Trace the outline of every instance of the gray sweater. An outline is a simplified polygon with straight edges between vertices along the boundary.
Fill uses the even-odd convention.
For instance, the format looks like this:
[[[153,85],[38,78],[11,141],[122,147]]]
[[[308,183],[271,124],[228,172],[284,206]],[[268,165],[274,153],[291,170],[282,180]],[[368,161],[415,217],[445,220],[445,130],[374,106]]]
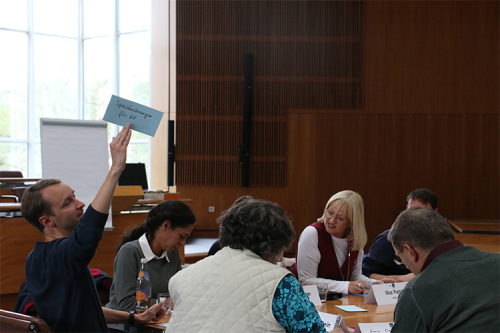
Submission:
[[[135,290],[136,286],[136,281],[140,268],[140,259],[145,257],[142,251],[138,240],[134,240],[123,245],[120,249],[114,261],[114,274],[113,281],[110,292],[110,302],[105,306],[112,309],[128,311],[135,310],[136,306]],[[166,258],[158,259],[153,259],[147,262],[147,267],[150,277],[152,289],[152,298],[157,298],[156,295],[162,292],[168,292],[168,284],[171,277],[181,269],[181,261],[179,253],[176,249],[175,251],[168,252],[169,263]]]
[[[500,327],[499,315],[500,311],[500,291],[499,287],[500,255],[496,253],[484,252],[469,246],[462,246],[440,254],[423,272],[409,282],[399,296],[394,315],[395,324],[391,332],[395,333],[404,332],[500,332]]]

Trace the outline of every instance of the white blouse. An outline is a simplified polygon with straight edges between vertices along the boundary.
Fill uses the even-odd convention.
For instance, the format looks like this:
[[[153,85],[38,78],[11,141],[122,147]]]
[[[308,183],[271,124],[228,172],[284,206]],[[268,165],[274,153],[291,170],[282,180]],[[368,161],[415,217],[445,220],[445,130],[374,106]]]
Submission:
[[[323,283],[327,283],[329,287],[329,291],[348,293],[349,281],[340,281],[322,278],[317,277],[318,266],[321,259],[321,255],[318,246],[318,233],[316,228],[312,226],[308,226],[303,231],[299,239],[297,252],[297,267],[299,280],[302,285],[306,285]],[[338,262],[339,267],[342,267],[346,259],[348,252],[348,242],[346,238],[342,239],[331,236]],[[351,281],[360,280],[370,282],[376,281],[362,275],[362,263],[364,251],[361,249],[358,254],[357,258],[354,263],[354,267],[350,279]]]

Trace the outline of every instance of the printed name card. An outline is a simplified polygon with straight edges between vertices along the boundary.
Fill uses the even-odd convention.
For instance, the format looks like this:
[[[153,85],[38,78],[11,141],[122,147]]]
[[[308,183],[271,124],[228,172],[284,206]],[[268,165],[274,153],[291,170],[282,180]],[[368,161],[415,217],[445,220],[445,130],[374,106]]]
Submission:
[[[345,323],[342,316],[340,315],[335,315],[323,312],[318,312],[326,330],[328,332],[332,331],[333,329],[337,327],[341,327],[345,333],[349,333],[350,332]]]
[[[308,296],[311,302],[316,306],[321,306],[322,304],[321,300],[320,299],[318,290],[316,285],[307,285],[303,286],[304,291]]]
[[[159,111],[138,103],[113,95],[112,96],[103,119],[103,120],[122,126],[126,126],[129,122],[131,125],[131,129],[138,131],[151,136],[154,136],[164,113]]]
[[[392,328],[394,324],[392,322],[390,323],[359,323],[355,330],[354,329],[354,333],[384,333],[391,332]]]
[[[392,283],[372,284],[371,289],[365,303],[374,303],[379,305],[396,304],[398,299],[399,295],[404,288],[408,282],[401,282],[397,283]]]

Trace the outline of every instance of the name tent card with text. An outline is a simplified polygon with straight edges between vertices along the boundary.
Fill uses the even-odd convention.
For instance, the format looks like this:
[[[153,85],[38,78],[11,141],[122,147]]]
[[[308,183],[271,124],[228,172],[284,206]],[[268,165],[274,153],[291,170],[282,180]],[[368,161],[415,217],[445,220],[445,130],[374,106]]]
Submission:
[[[354,333],[384,333],[391,332],[392,328],[394,324],[392,322],[390,323],[359,323],[355,330],[354,329]]]
[[[392,283],[372,284],[371,289],[365,303],[372,304],[384,305],[391,304],[396,304],[398,299],[399,295],[404,288],[408,282],[400,282],[398,283]]]
[[[112,95],[105,114],[103,120],[122,126],[126,126],[130,122],[132,130],[138,131],[153,137],[155,134],[164,113],[159,111],[138,103],[113,95]]]
[[[326,331],[329,332],[333,330],[334,328],[338,327],[342,328],[345,333],[349,333],[350,332],[345,323],[342,316],[340,315],[336,315],[318,311],[318,313],[320,317],[324,324]]]
[[[311,302],[316,306],[321,306],[322,304],[321,299],[320,299],[318,290],[316,285],[305,285],[304,287],[303,285],[304,292],[308,295]]]

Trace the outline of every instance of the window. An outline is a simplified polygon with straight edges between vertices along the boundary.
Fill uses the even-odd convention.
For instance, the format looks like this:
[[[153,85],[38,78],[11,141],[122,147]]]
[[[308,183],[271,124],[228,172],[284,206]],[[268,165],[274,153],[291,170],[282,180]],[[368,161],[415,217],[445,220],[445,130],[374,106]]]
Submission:
[[[40,118],[53,118],[101,120],[112,94],[146,105],[150,104],[150,48],[151,0],[0,0],[0,44],[2,48],[0,55],[0,153],[0,169],[7,170],[13,169],[22,171],[26,177],[41,177]],[[150,137],[134,131],[129,149],[128,162],[143,162],[150,171]],[[118,126],[110,124],[107,129],[110,138],[118,132]]]

